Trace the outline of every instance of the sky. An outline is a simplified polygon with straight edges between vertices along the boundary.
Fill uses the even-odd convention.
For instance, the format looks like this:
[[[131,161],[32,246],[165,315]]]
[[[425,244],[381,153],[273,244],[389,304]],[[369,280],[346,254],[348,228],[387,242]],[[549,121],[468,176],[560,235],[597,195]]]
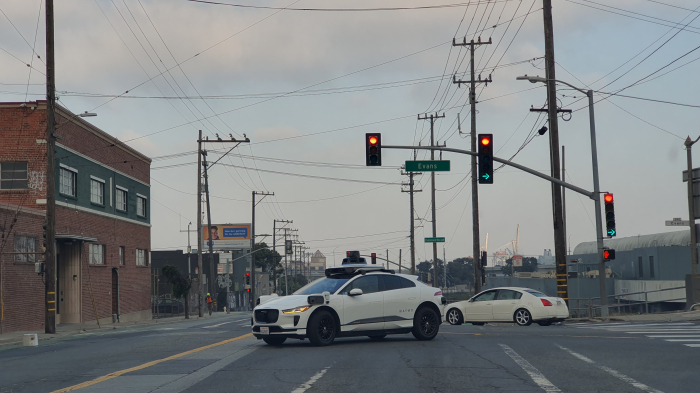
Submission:
[[[470,149],[470,116],[467,89],[453,84],[452,78],[469,80],[469,56],[464,47],[452,47],[452,39],[493,41],[476,49],[475,68],[483,79],[489,74],[494,82],[477,86],[476,133],[493,133],[495,155],[549,174],[549,133],[538,135],[547,118],[528,109],[546,105],[544,85],[515,80],[519,75],[545,75],[542,0],[508,0],[460,2],[419,0],[284,0],[225,0],[221,3],[270,7],[252,8],[178,0],[60,0],[55,4],[56,86],[60,104],[74,112],[96,112],[90,122],[151,157],[152,250],[186,249],[188,223],[196,224],[196,135],[249,138],[210,169],[212,223],[250,223],[252,191],[275,192],[256,206],[256,233],[272,234],[273,220],[290,220],[309,252],[322,251],[330,264],[339,263],[346,250],[378,253],[396,261],[401,249],[404,265],[409,258],[409,196],[399,184],[408,180],[399,168],[414,156],[410,150],[382,149],[382,167],[365,167],[364,133],[380,132],[383,145],[430,145],[430,123],[417,117],[429,113],[446,115],[434,124],[435,141],[456,149]],[[596,92],[595,117],[601,190],[614,193],[618,237],[678,230],[663,223],[675,217],[688,218],[686,187],[680,173],[687,167],[684,139],[699,137],[700,47],[700,7],[692,1],[621,0],[611,3],[582,0],[558,0],[553,8],[556,79]],[[494,174],[494,184],[479,186],[481,246],[488,233],[488,253],[511,247],[520,226],[519,254],[536,256],[553,247],[551,188],[547,181],[506,166]],[[30,101],[45,98],[45,32],[42,0],[3,0],[0,5],[0,101]],[[436,174],[437,236],[447,238],[437,253],[448,260],[472,255],[470,159],[465,155],[444,152],[443,159],[451,160],[451,171]],[[580,92],[558,85],[558,106],[574,112],[559,121],[560,145],[565,148],[566,181],[592,191],[591,151],[588,108]],[[589,197],[566,191],[567,240],[571,251],[578,243],[595,240],[594,205]],[[416,178],[416,262],[432,259],[432,249],[423,239],[431,236],[430,175]],[[205,143],[210,160],[220,158],[231,144]],[[430,158],[423,149],[417,159]]]

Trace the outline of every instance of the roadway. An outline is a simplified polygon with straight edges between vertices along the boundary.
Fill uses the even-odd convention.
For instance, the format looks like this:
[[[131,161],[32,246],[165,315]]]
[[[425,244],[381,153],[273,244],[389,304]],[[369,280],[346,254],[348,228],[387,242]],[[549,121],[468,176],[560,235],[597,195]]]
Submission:
[[[311,347],[307,341],[288,340],[282,347],[270,347],[250,336],[249,313],[233,313],[215,318],[78,335],[33,347],[16,347],[0,350],[0,392],[42,392],[65,391],[92,392],[277,392],[461,392],[697,392],[700,381],[697,362],[700,357],[700,323],[624,323],[518,327],[510,325],[458,326],[442,325],[439,335],[433,341],[419,342],[410,335],[389,336],[381,342],[363,338],[343,338],[328,347]]]

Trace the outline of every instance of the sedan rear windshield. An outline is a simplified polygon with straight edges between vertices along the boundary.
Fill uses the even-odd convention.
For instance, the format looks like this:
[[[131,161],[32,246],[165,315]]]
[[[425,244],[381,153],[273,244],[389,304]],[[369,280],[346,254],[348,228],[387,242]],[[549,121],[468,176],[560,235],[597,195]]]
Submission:
[[[310,283],[300,289],[293,294],[296,295],[302,295],[321,294],[327,291],[332,294],[344,285],[351,277],[344,276],[336,277],[329,277],[321,278]]]
[[[539,297],[546,297],[548,296],[540,292],[532,290],[528,290],[524,292],[526,292],[534,296]]]

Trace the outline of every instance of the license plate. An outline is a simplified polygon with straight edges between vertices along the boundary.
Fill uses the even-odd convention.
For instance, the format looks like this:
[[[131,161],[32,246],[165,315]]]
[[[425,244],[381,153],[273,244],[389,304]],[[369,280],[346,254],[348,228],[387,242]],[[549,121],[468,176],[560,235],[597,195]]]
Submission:
[[[261,334],[264,335],[269,335],[270,331],[269,333],[269,327],[261,327],[260,330]]]

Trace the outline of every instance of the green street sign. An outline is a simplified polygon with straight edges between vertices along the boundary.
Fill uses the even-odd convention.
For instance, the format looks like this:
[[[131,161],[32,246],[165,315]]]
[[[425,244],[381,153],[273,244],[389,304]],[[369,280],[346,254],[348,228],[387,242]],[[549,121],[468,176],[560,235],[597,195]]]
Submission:
[[[445,242],[445,238],[443,237],[436,237],[432,238],[426,237],[425,239],[425,243],[443,243]]]
[[[405,164],[407,172],[425,172],[446,171],[450,171],[450,160],[439,161],[435,160],[436,161],[406,161]]]

